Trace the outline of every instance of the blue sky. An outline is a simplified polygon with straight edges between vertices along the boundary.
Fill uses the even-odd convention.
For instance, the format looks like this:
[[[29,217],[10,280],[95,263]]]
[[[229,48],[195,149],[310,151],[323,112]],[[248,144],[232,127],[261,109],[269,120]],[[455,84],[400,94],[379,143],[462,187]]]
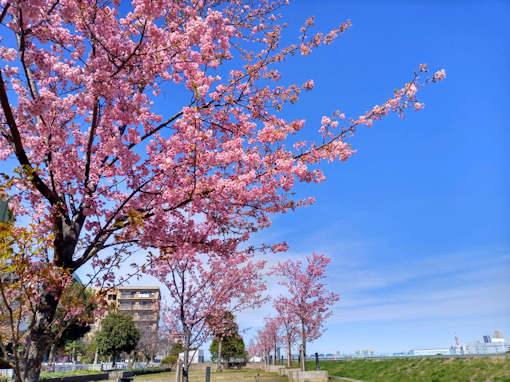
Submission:
[[[510,88],[507,25],[510,3],[501,1],[327,1],[297,0],[281,11],[289,25],[288,36],[295,34],[308,16],[315,15],[318,30],[326,31],[351,18],[353,26],[331,46],[317,50],[309,56],[289,60],[283,66],[285,82],[300,84],[313,77],[316,87],[285,113],[290,118],[305,118],[310,137],[317,131],[321,117],[338,109],[355,118],[376,104],[380,104],[407,81],[420,63],[427,63],[432,70],[446,68],[447,78],[442,83],[428,86],[417,94],[426,105],[423,111],[408,114],[405,119],[390,117],[369,128],[361,128],[350,142],[358,152],[347,163],[334,163],[324,167],[328,181],[319,185],[301,185],[296,188],[298,196],[313,196],[318,200],[314,206],[286,215],[274,217],[272,227],[254,239],[266,242],[286,240],[291,248],[284,257],[301,258],[316,250],[333,258],[328,271],[330,287],[342,296],[327,326],[327,334],[309,346],[310,352],[349,352],[359,349],[375,349],[378,353],[452,345],[455,331],[463,344],[500,328],[510,337],[510,257],[509,152],[508,111]],[[269,306],[259,312],[247,312],[239,316],[240,325],[247,330],[247,340],[262,322],[264,315],[273,314]],[[274,280],[270,280],[271,294],[277,294]]]
[[[455,331],[463,344],[499,328],[510,336],[510,259],[509,156],[508,107],[510,99],[508,42],[505,24],[510,14],[510,4],[502,1],[426,1],[296,1],[284,14],[293,28],[309,15],[315,15],[318,28],[325,30],[343,20],[351,19],[354,26],[330,46],[300,60],[301,65],[288,62],[289,78],[314,78],[316,86],[289,115],[303,115],[312,130],[321,117],[338,108],[350,115],[357,116],[374,104],[382,102],[407,80],[419,63],[428,63],[431,69],[446,68],[447,80],[422,90],[420,95],[426,106],[424,110],[406,115],[405,121],[392,116],[368,129],[360,129],[351,142],[358,151],[348,162],[325,166],[327,180],[324,184],[299,187],[299,195],[314,195],[318,202],[312,207],[274,219],[273,227],[262,234],[263,238],[286,239],[290,246],[289,255],[301,257],[315,250],[330,255],[329,284],[342,297],[329,324],[327,334],[308,347],[313,352],[347,352],[367,348],[385,352],[452,345]],[[258,320],[253,317],[245,319],[254,327]]]

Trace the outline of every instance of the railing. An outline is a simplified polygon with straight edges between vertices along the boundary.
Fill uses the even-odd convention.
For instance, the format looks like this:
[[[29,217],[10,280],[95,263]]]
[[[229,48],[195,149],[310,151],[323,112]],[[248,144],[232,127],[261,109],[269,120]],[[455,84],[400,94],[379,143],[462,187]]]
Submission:
[[[43,363],[43,370],[50,372],[69,372],[79,370],[93,370],[98,371],[118,369],[126,369],[128,364],[127,362],[117,362],[114,369],[111,362],[107,363],[89,364],[62,363]]]
[[[154,304],[140,304],[136,303],[132,304],[122,304],[122,302],[119,306],[120,309],[123,310],[143,310],[148,311],[153,310],[155,309]]]

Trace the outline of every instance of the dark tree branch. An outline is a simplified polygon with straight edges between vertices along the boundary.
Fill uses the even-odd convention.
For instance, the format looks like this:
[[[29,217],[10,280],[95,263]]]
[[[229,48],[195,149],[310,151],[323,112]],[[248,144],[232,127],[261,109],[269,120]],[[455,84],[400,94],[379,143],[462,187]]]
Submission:
[[[59,202],[58,195],[49,188],[42,180],[34,169],[28,158],[24,149],[22,139],[19,131],[11,108],[6,90],[5,83],[3,79],[2,73],[0,70],[0,103],[4,113],[6,121],[9,126],[14,150],[19,163],[23,166],[26,172],[29,172],[29,179],[36,189],[49,201],[52,206]]]

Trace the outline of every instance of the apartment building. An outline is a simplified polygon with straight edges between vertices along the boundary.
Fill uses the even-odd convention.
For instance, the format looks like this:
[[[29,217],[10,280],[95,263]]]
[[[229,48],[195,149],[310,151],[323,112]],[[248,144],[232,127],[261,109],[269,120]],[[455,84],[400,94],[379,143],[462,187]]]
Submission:
[[[141,335],[157,335],[160,315],[160,304],[161,296],[159,287],[155,286],[128,286],[124,287],[120,287],[109,290],[106,296],[109,305],[123,313],[131,315],[134,322],[141,331]],[[100,320],[95,322],[91,331],[87,337],[92,337],[94,332],[100,329]]]

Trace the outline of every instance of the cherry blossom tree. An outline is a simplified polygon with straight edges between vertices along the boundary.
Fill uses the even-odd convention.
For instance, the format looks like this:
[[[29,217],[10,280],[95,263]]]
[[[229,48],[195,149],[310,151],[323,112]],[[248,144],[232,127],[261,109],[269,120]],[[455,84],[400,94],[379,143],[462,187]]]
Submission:
[[[326,319],[331,316],[333,306],[339,299],[338,295],[333,292],[327,291],[324,281],[325,277],[325,271],[330,259],[323,255],[314,253],[306,258],[306,266],[303,268],[302,262],[298,260],[294,262],[290,260],[280,263],[272,269],[272,273],[283,278],[279,283],[287,288],[288,292],[288,296],[279,296],[277,300],[277,306],[285,307],[298,323],[304,355],[301,360],[301,369],[305,370],[306,345],[307,341],[312,341],[320,337],[324,329],[324,324]]]
[[[266,300],[261,294],[266,288],[261,276],[266,261],[253,261],[253,255],[243,253],[221,254],[212,253],[204,254],[196,253],[193,245],[185,245],[180,248],[164,255],[154,264],[151,273],[155,276],[170,290],[170,300],[165,313],[165,319],[168,329],[172,333],[179,333],[183,341],[184,350],[183,371],[183,381],[188,382],[188,369],[193,357],[189,357],[190,351],[199,347],[213,335],[224,335],[232,330],[231,326],[225,325],[224,320],[226,311],[232,314],[248,307],[257,307]]]
[[[247,241],[251,233],[270,225],[270,215],[311,203],[312,199],[294,200],[291,191],[296,182],[320,182],[325,179],[318,167],[320,161],[347,160],[354,152],[346,141],[360,125],[370,125],[388,113],[423,108],[415,94],[421,86],[445,78],[442,70],[422,81],[425,65],[387,101],[350,120],[341,111],[322,119],[317,139],[306,141],[299,135],[305,124],[303,120],[286,120],[279,114],[286,104],[297,102],[303,91],[312,90],[314,83],[308,79],[301,85],[281,86],[279,63],[294,55],[306,55],[323,44],[329,44],[350,26],[349,21],[326,33],[311,33],[315,20],[308,18],[294,44],[283,46],[280,37],[284,26],[277,13],[286,0],[163,0],[156,2],[134,0],[121,6],[119,0],[3,0],[0,4],[0,23],[5,27],[0,48],[0,154],[7,195],[18,225],[37,225],[36,239],[51,242],[42,266],[61,270],[64,279],[86,264],[93,266],[92,278],[105,285],[113,284],[115,269],[135,250],[151,248],[180,248],[185,235],[209,250],[220,250],[226,236],[229,246]],[[23,344],[23,381],[37,382],[42,359],[53,339],[49,331],[64,289],[42,289],[33,310],[34,319]],[[284,244],[271,247],[275,250],[286,249]],[[165,95],[175,95],[169,103]],[[201,223],[206,221],[207,235]],[[139,264],[142,272],[147,264]],[[285,144],[292,137],[293,145]]]
[[[249,348],[249,352],[251,356],[257,355],[263,357],[265,365],[269,365],[270,354],[273,348],[273,342],[271,336],[266,327],[258,330],[256,335],[254,344]]]
[[[292,349],[293,345],[297,342],[299,332],[298,329],[298,320],[292,309],[292,307],[288,305],[285,298],[280,296],[273,301],[273,306],[278,313],[277,319],[281,326],[282,334],[282,339],[285,343],[287,351],[287,366],[291,368],[292,354]]]
[[[279,349],[282,342],[281,324],[277,318],[273,317],[271,318],[266,318],[265,321],[264,331],[269,341],[270,347],[273,352],[273,365],[276,365],[277,361],[277,354]]]

